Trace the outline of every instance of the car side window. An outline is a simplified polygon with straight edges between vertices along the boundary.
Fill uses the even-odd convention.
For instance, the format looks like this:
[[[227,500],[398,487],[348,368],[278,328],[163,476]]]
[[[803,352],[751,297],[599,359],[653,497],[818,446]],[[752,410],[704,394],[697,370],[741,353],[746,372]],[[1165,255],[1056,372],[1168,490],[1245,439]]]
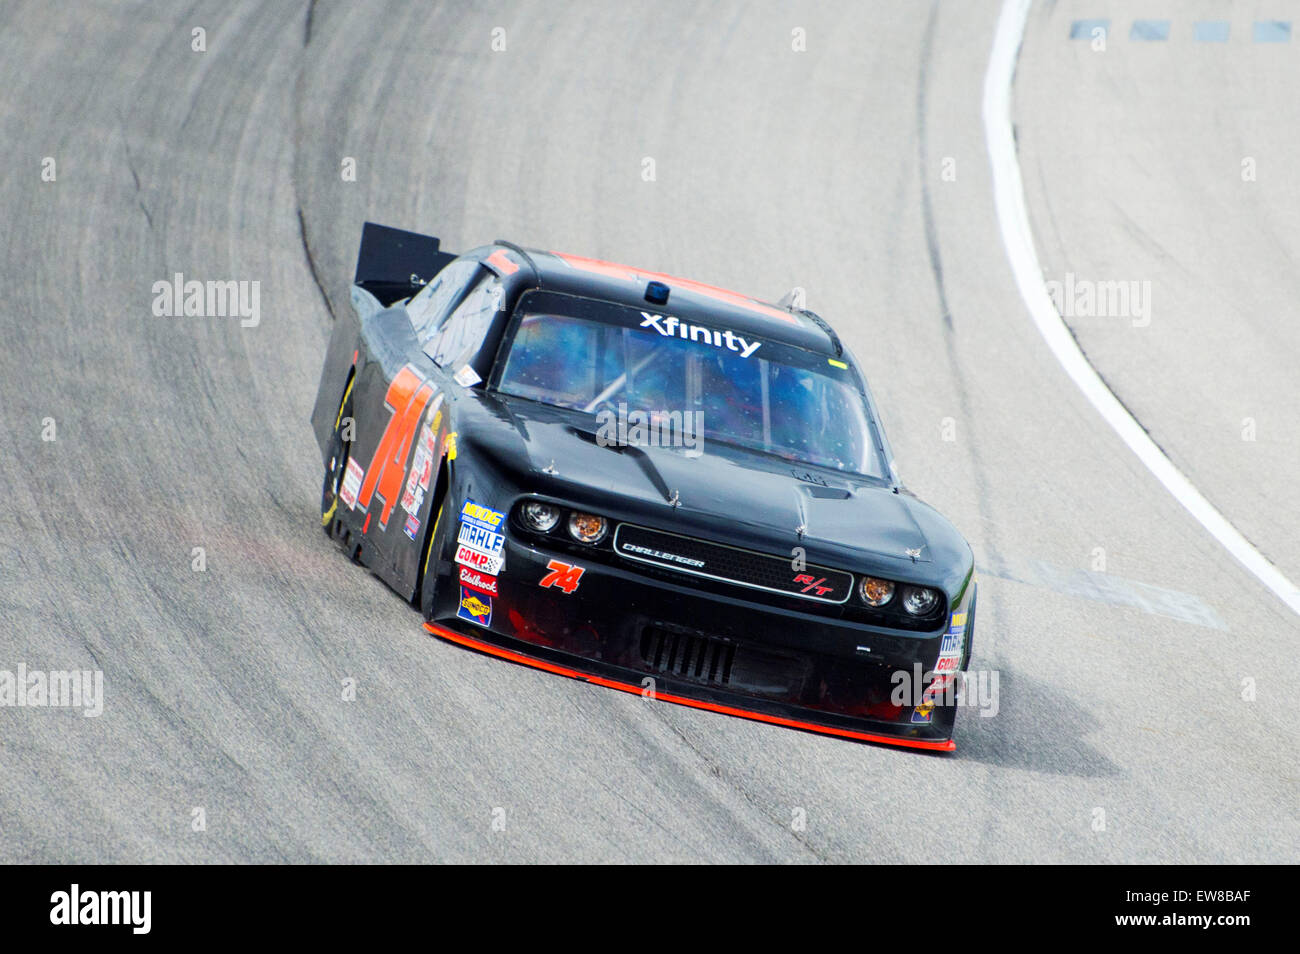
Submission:
[[[475,353],[481,345],[502,303],[504,291],[501,281],[495,274],[488,273],[450,314],[434,338],[427,343],[424,350],[439,366],[457,369]]]
[[[417,294],[408,302],[406,308],[417,338],[423,345],[439,330],[447,316],[482,267],[477,260],[468,259],[455,261],[445,267]]]

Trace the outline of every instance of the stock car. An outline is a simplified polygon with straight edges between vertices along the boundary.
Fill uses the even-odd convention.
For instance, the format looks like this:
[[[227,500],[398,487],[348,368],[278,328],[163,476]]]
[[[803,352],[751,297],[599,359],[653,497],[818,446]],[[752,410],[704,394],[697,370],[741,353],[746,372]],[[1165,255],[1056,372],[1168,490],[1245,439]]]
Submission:
[[[432,635],[496,657],[654,699],[857,740],[950,752],[958,700],[952,689],[971,656],[977,585],[971,548],[947,520],[903,488],[860,366],[830,326],[791,295],[774,305],[701,283],[569,254],[523,248],[502,240],[455,256],[433,237],[366,222],[347,311],[334,324],[311,419],[324,463],[321,521],[326,536],[420,610]]]

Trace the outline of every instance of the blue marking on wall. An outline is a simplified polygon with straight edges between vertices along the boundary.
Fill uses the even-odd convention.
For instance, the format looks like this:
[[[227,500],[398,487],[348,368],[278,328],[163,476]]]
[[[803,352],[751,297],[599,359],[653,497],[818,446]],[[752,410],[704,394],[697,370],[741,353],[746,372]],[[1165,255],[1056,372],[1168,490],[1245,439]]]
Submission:
[[[1227,43],[1230,33],[1230,25],[1228,21],[1201,21],[1194,24],[1194,39],[1198,42]]]
[[[1260,43],[1280,42],[1284,43],[1289,42],[1291,34],[1291,23],[1287,21],[1255,21],[1253,25],[1253,42]]]
[[[1106,19],[1086,19],[1073,21],[1070,31],[1070,39],[1077,39],[1091,40],[1095,29],[1100,28],[1108,34],[1110,21]]]
[[[1168,39],[1171,25],[1169,20],[1135,20],[1131,28],[1129,38],[1134,41],[1164,41]]]

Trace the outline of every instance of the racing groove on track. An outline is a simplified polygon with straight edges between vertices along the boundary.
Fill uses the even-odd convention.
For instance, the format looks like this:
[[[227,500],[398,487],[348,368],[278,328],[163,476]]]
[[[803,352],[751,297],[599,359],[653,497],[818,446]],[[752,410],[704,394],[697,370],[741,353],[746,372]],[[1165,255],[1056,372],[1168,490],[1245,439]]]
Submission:
[[[1284,690],[1297,624],[1168,498],[1071,387],[1024,314],[997,238],[978,100],[998,3],[905,12],[896,3],[826,9],[524,5],[487,11],[428,11],[424,4],[201,4],[183,16],[146,3],[51,16],[42,2],[0,8],[5,318],[0,363],[0,614],[0,668],[103,669],[106,711],[98,719],[58,710],[0,709],[0,858],[7,860],[397,860],[454,859],[861,860],[1294,860],[1297,778],[1273,759],[1298,743]],[[331,311],[342,308],[360,224],[365,218],[438,234],[453,251],[499,237],[641,265],[775,298],[796,284],[846,336],[872,376],[905,479],[968,534],[985,564],[975,666],[1000,671],[1002,711],[987,720],[966,712],[951,759],[856,745],[629,698],[500,663],[427,639],[413,610],[331,548],[315,526],[320,474],[307,422]],[[151,286],[174,276],[260,281],[261,322],[153,317]],[[1139,584],[1196,596],[1222,625],[1198,625],[1103,597]],[[1156,366],[1145,402],[1157,418],[1180,405]],[[1060,582],[1088,574],[1098,547],[1110,571],[1086,589]],[[1050,24],[1031,25],[1028,43],[1067,42]],[[57,181],[40,181],[44,156],[56,158]],[[193,28],[207,30],[207,52],[191,50]],[[1256,679],[1257,701],[1241,700],[1242,678]],[[790,50],[794,28],[806,30],[807,52]],[[356,182],[340,177],[344,157],[356,159]],[[505,28],[506,50],[492,51],[492,28]]]

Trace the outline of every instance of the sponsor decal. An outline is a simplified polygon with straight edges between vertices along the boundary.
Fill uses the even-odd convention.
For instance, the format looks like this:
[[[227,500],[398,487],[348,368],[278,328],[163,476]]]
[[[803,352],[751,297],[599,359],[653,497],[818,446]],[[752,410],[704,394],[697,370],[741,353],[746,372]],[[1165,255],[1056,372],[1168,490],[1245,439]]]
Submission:
[[[458,564],[477,570],[489,576],[498,576],[505,564],[504,555],[495,555],[479,551],[461,543],[457,550],[455,559]]]
[[[490,625],[492,614],[492,597],[480,594],[466,586],[462,585],[460,589],[460,600],[457,614],[458,618],[464,619],[485,627]]]
[[[420,510],[425,494],[429,488],[435,459],[434,452],[435,439],[432,430],[426,425],[422,430],[420,439],[415,451],[411,468],[400,503],[403,509],[410,514],[417,514]]]
[[[663,337],[677,337],[695,342],[701,342],[720,348],[740,353],[742,357],[748,358],[761,347],[761,342],[750,342],[730,330],[721,331],[701,325],[688,324],[671,315],[659,315],[641,311],[642,319],[641,328],[653,328]]]
[[[459,530],[458,541],[469,547],[491,555],[500,555],[503,549],[505,540],[505,535],[471,525],[463,524]]]
[[[934,703],[931,701],[924,703],[914,709],[911,718],[912,723],[928,724],[932,722]]]
[[[556,560],[550,560],[546,567],[551,571],[539,581],[539,586],[543,588],[557,587],[567,594],[571,594],[578,588],[580,580],[585,571],[583,567]]]
[[[467,499],[461,509],[461,524],[458,534],[457,562],[489,576],[497,576],[504,565],[504,550],[505,537],[501,530],[506,516]]]
[[[461,515],[462,522],[471,525],[495,532],[499,530],[504,520],[504,514],[478,504],[472,500],[466,500],[462,508]]]
[[[406,518],[404,525],[404,532],[411,540],[415,540],[417,533],[419,529],[420,523],[416,516],[413,514]]]
[[[486,575],[461,565],[459,569],[459,577],[461,584],[493,597],[498,595],[497,581],[495,577]]]
[[[478,374],[471,366],[467,364],[457,371],[454,376],[454,380],[463,387],[472,387],[482,380]]]
[[[355,509],[358,493],[362,485],[364,477],[364,471],[354,458],[349,457],[339,494],[339,499],[350,509]]]
[[[413,515],[418,513],[423,502],[424,492],[412,478],[408,483],[400,501],[402,509],[408,513]]]

